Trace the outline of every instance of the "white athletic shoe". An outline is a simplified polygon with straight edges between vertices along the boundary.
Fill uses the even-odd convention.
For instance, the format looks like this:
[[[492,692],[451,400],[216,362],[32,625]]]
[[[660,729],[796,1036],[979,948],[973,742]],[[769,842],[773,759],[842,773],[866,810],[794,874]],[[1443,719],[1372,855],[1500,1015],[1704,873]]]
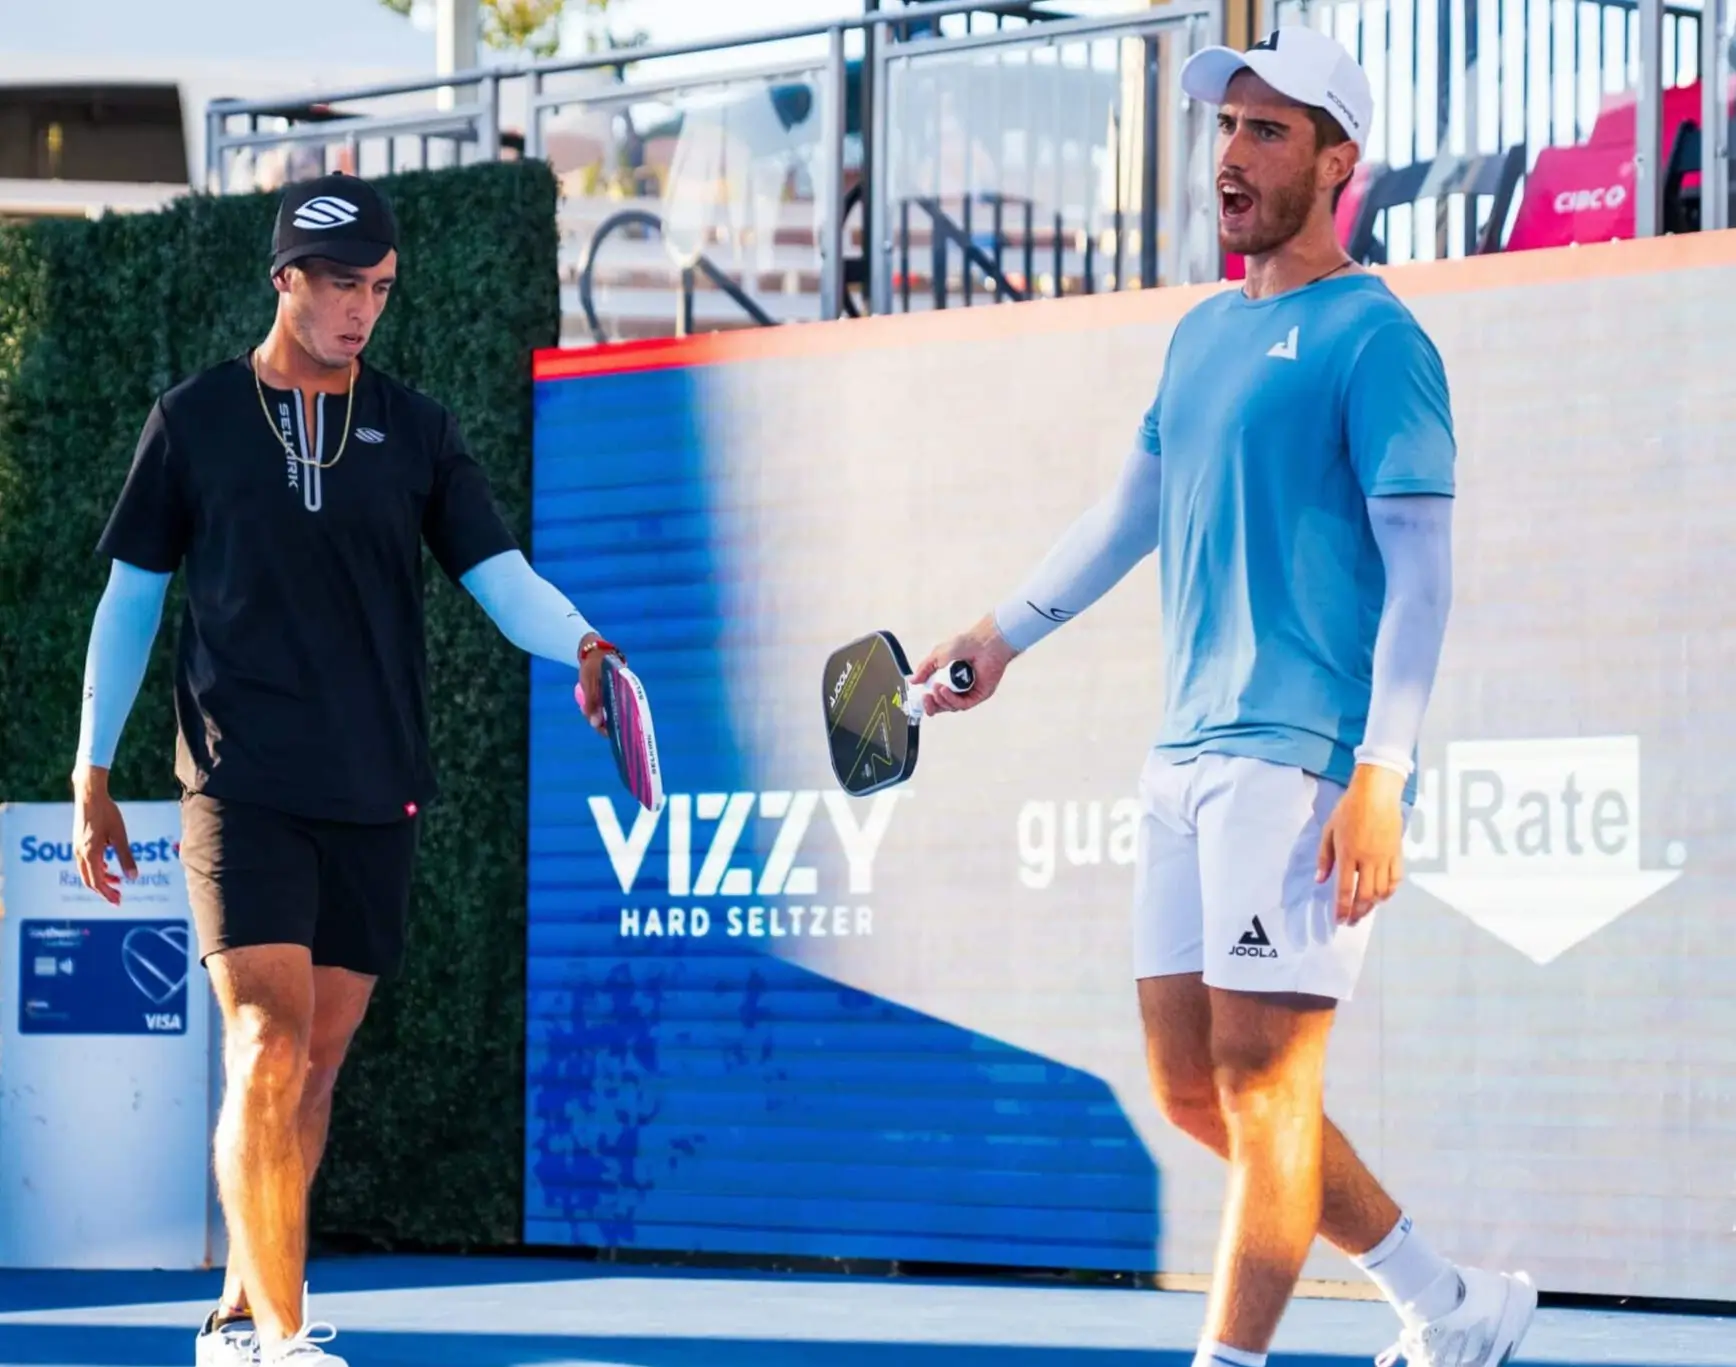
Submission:
[[[295,1336],[278,1344],[270,1349],[261,1349],[256,1361],[261,1364],[292,1364],[296,1367],[312,1367],[316,1363],[322,1367],[349,1367],[345,1360],[325,1351],[321,1345],[331,1342],[337,1335],[336,1327],[324,1322],[305,1322]]]
[[[217,1324],[217,1311],[213,1310],[196,1338],[195,1353],[196,1367],[251,1367],[259,1361],[255,1328],[251,1319],[233,1320]]]
[[[1448,1314],[1427,1323],[1406,1325],[1397,1343],[1376,1358],[1376,1367],[1394,1367],[1401,1357],[1412,1367],[1502,1367],[1512,1358],[1530,1325],[1537,1305],[1537,1292],[1525,1273],[1507,1274],[1472,1268],[1458,1268],[1466,1293],[1458,1306]]]

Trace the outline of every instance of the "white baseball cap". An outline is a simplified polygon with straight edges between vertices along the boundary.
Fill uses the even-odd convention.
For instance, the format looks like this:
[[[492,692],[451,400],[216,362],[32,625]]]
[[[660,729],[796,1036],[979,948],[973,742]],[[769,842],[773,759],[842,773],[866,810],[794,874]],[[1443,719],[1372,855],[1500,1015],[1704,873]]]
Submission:
[[[1219,45],[1195,52],[1183,66],[1181,81],[1184,94],[1210,104],[1222,104],[1233,76],[1243,70],[1250,70],[1274,90],[1302,104],[1323,109],[1337,120],[1361,151],[1365,151],[1374,113],[1373,97],[1367,75],[1347,49],[1329,35],[1304,25],[1281,26],[1244,53]]]

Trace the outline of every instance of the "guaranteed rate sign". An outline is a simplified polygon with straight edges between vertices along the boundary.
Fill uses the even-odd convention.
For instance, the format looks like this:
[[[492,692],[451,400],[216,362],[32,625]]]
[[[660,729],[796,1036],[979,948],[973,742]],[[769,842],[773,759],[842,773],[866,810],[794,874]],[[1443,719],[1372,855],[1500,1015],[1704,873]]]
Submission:
[[[1407,854],[1439,860],[1440,871],[1418,871],[1414,881],[1420,886],[1538,964],[1547,964],[1678,880],[1688,855],[1685,843],[1670,839],[1663,849],[1668,868],[1642,868],[1640,833],[1642,804],[1639,736],[1492,741],[1457,741],[1447,744],[1442,771],[1431,772],[1422,788]]]

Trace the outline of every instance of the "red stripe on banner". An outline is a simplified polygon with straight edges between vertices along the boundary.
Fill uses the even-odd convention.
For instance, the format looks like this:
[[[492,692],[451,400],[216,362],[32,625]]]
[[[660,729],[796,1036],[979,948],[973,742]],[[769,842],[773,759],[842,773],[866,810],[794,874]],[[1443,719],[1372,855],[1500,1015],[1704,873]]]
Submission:
[[[543,381],[778,358],[808,357],[926,345],[969,343],[1036,332],[1065,332],[1174,320],[1200,300],[1226,286],[1219,284],[1028,302],[1016,307],[953,309],[934,313],[797,324],[567,349],[541,349],[533,353],[533,380]]]
[[[635,372],[710,363],[733,358],[716,354],[718,333],[685,338],[651,339],[578,349],[547,348],[533,352],[533,381],[583,377],[592,375]]]
[[[797,324],[575,348],[545,348],[533,352],[533,380],[540,381],[778,358],[832,355],[900,347],[942,346],[1041,333],[1053,334],[1175,322],[1204,297],[1240,283],[1221,282],[993,306],[950,309],[929,313]],[[1401,299],[1736,263],[1736,233],[1710,233],[1422,262],[1375,269]]]

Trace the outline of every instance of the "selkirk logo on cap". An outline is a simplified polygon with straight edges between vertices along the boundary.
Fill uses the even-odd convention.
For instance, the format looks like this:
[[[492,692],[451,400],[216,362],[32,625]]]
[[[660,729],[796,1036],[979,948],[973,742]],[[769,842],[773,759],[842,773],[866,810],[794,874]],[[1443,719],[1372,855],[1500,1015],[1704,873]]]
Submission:
[[[1243,53],[1220,45],[1195,52],[1184,65],[1181,81],[1185,95],[1209,104],[1222,104],[1234,77],[1244,70],[1251,71],[1275,91],[1299,103],[1323,110],[1336,119],[1364,153],[1374,114],[1373,94],[1366,73],[1346,48],[1328,34],[1305,25],[1280,26]]]
[[[296,211],[292,221],[295,227],[312,230],[327,230],[356,222],[359,216],[358,207],[351,201],[330,195],[321,195],[303,204]]]
[[[396,219],[384,196],[366,180],[339,172],[287,186],[280,203],[272,242],[272,273],[308,258],[320,258],[365,270],[378,264],[399,245]]]

